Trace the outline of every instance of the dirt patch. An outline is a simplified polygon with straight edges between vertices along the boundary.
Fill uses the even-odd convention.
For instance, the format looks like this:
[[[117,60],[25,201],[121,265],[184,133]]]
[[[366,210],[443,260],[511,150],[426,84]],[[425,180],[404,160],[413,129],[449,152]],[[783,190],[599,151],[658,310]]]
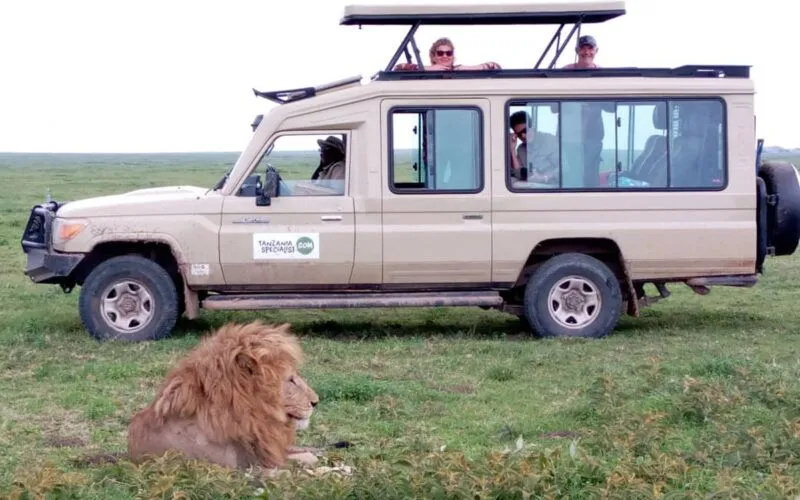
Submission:
[[[49,446],[58,448],[65,447],[82,447],[88,444],[85,440],[79,437],[68,437],[50,436],[45,439],[45,444]]]
[[[462,384],[443,388],[442,390],[446,392],[465,394],[473,394],[475,391],[475,387],[470,384]]]
[[[550,439],[563,438],[575,438],[580,437],[578,433],[571,431],[555,431],[551,432],[544,433],[539,435],[540,438]]]
[[[125,458],[127,454],[120,452],[115,453],[103,453],[92,455],[88,455],[71,460],[73,464],[78,467],[84,467],[93,465],[108,464],[116,464],[121,459]]]

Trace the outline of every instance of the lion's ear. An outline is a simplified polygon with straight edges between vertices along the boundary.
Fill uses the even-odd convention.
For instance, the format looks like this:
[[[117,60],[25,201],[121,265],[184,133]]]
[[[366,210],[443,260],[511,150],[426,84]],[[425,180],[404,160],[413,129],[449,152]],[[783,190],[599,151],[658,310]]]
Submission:
[[[244,353],[238,353],[235,358],[235,363],[237,367],[249,375],[254,375],[256,368],[256,362],[254,358],[248,354]]]

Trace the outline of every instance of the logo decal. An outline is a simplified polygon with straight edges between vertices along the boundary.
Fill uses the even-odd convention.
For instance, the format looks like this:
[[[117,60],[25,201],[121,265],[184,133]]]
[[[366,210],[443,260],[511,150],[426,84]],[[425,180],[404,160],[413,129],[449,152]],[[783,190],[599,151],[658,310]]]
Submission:
[[[319,259],[319,233],[255,233],[253,236],[253,258],[257,260],[270,259]]]

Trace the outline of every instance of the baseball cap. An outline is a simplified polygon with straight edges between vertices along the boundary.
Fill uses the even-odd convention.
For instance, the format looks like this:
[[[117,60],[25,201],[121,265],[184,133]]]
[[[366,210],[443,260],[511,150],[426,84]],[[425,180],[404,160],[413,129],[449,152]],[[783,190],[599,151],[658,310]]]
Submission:
[[[597,47],[597,43],[594,37],[590,35],[583,35],[585,36],[581,36],[578,40],[578,47],[585,45],[589,45],[595,48]]]

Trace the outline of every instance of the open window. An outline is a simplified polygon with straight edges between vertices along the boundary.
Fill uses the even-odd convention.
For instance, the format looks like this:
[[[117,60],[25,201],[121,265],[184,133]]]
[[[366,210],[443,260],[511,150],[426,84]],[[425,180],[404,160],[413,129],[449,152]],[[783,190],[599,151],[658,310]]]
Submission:
[[[342,133],[320,134],[293,134],[287,133],[277,137],[263,155],[239,191],[239,196],[261,196],[263,188],[262,176],[271,171],[277,172],[277,188],[274,195],[279,197],[296,196],[329,196],[344,195],[345,191],[348,165],[346,154],[347,150],[347,135]]]
[[[389,117],[390,125],[390,137],[389,186],[394,193],[478,192],[483,188],[482,119],[480,110],[472,107],[411,107],[391,109]]]

